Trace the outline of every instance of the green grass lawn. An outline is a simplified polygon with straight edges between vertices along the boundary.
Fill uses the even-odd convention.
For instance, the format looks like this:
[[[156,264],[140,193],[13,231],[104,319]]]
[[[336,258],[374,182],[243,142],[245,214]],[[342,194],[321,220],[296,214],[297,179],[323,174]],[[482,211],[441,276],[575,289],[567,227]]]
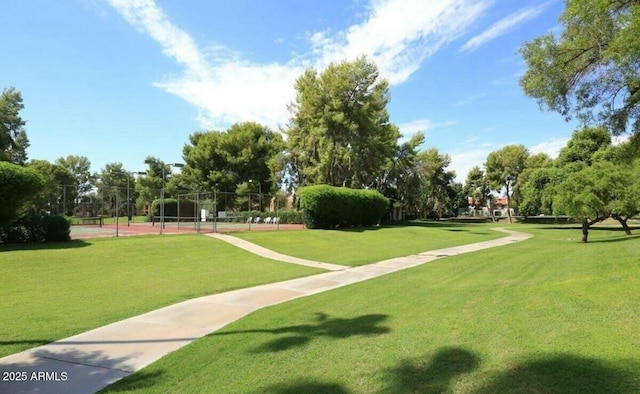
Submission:
[[[404,256],[432,250],[503,237],[505,234],[490,230],[490,226],[483,224],[440,223],[435,222],[416,222],[405,226],[384,226],[366,230],[358,229],[267,232],[250,232],[234,233],[235,236],[287,255],[324,262],[354,266],[371,263],[395,257]]]
[[[580,230],[514,225],[510,228],[534,233],[534,238],[512,245],[439,260],[433,263],[260,310],[162,359],[143,370],[107,388],[105,392],[165,392],[286,393],[319,392],[342,393],[420,393],[443,392],[476,393],[623,393],[640,392],[640,260],[638,256],[640,236],[626,237],[616,230],[592,230],[589,244],[579,244]]]
[[[316,269],[264,259],[209,237],[194,235],[166,236],[128,237],[77,241],[61,244],[47,244],[31,246],[0,246],[0,357],[43,344],[129,317],[191,298],[323,272]]]

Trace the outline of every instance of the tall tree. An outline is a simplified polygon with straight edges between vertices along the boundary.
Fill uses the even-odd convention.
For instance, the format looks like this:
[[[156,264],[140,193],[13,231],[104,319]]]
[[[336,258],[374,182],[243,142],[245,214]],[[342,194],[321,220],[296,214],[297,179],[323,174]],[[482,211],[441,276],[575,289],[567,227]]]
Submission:
[[[582,225],[582,242],[587,243],[589,230],[593,224],[603,221],[613,214],[619,217],[623,212],[629,213],[624,204],[637,198],[633,193],[632,184],[629,177],[621,167],[610,162],[602,161],[571,174],[557,187],[553,205],[555,214],[564,214],[580,220]],[[626,221],[620,223],[625,227]]]
[[[51,163],[45,160],[33,160],[28,163],[28,167],[39,173],[44,181],[42,190],[34,197],[33,202],[34,208],[58,214],[62,214],[64,198],[63,186],[73,183],[73,175],[65,168],[59,165]]]
[[[295,102],[290,105],[292,116],[287,130],[289,151],[297,172],[300,185],[323,184],[361,188],[373,185],[389,159],[393,159],[399,134],[398,128],[390,122],[386,106],[389,101],[388,82],[380,77],[376,65],[363,56],[352,62],[331,63],[321,74],[309,68],[295,83],[297,94]]]
[[[557,160],[560,166],[568,163],[581,162],[588,166],[592,164],[592,156],[598,151],[611,145],[611,139],[608,133],[604,128],[598,127],[587,127],[575,131],[565,147],[561,149]]]
[[[277,183],[275,172],[277,157],[283,151],[284,143],[280,134],[274,132],[267,127],[253,122],[247,122],[232,125],[226,132],[216,131],[200,132],[192,134],[189,138],[189,143],[183,147],[183,157],[187,165],[183,172],[195,183],[210,190],[227,191],[235,191],[239,184],[251,182],[257,185],[257,190],[267,194],[272,191]]]
[[[383,170],[379,175],[374,187],[393,202],[394,207],[415,216],[425,202],[423,179],[423,168],[422,163],[419,159],[420,151],[418,147],[424,143],[424,134],[420,132],[415,134],[407,141],[397,146],[397,150],[393,159],[388,160]]]
[[[491,188],[483,170],[479,166],[475,166],[469,170],[465,183],[464,190],[465,194],[472,199],[474,208],[479,209],[486,207],[491,197]]]
[[[520,82],[526,94],[536,99],[542,107],[558,112],[568,119],[576,115],[586,124],[591,124],[595,120],[616,136],[630,130],[636,133],[640,132],[640,49],[640,0],[567,0],[565,9],[560,19],[563,31],[559,38],[549,33],[524,44],[520,51],[529,67]]]
[[[13,87],[4,90],[0,96],[0,161],[9,161],[16,164],[25,165],[27,157],[26,150],[29,146],[29,141],[23,126],[27,123],[20,117],[19,113],[24,107],[21,93]]]
[[[485,164],[487,178],[490,182],[491,186],[497,190],[505,189],[505,193],[507,200],[507,209],[510,222],[512,221],[511,212],[511,202],[512,192],[518,183],[518,177],[525,167],[526,161],[529,156],[529,152],[524,145],[509,145],[490,153]]]
[[[132,173],[126,170],[122,163],[116,162],[112,163],[107,163],[98,176],[99,180],[97,182],[98,193],[111,208],[113,213],[118,212],[121,214],[127,213],[127,198],[135,194],[136,186],[136,180]],[[115,210],[117,207],[118,211]]]
[[[431,148],[426,151],[419,153],[419,159],[422,164],[423,179],[427,192],[428,201],[433,213],[439,218],[443,217],[447,212],[451,202],[449,197],[456,194],[451,189],[455,176],[455,172],[447,169],[451,161],[450,156],[446,154],[440,154],[437,148]]]
[[[65,168],[73,175],[74,179],[73,183],[65,187],[64,192],[64,196],[68,210],[73,209],[76,204],[80,202],[83,196],[91,191],[95,186],[97,175],[90,172],[91,163],[86,156],[69,155],[67,156],[56,159],[55,164],[59,165]]]

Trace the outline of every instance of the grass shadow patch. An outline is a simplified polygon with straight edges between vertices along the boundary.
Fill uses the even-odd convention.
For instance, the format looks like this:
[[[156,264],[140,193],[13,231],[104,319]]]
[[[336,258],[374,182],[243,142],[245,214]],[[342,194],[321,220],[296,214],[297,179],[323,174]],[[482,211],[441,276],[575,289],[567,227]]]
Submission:
[[[403,360],[396,366],[385,371],[382,375],[386,384],[384,392],[395,393],[406,393],[413,392],[424,393],[447,392],[451,390],[450,385],[457,376],[473,371],[480,365],[480,357],[466,349],[455,347],[446,347],[439,350],[431,358],[425,357]]]
[[[297,381],[269,386],[262,389],[258,392],[264,393],[283,394],[329,394],[327,393],[336,394],[347,394],[350,392],[341,385],[336,383],[327,383],[310,380],[295,380]]]
[[[640,371],[640,362],[634,361],[623,361],[615,365],[606,363],[596,359],[579,357],[572,355],[555,355],[516,365],[500,375],[491,379],[491,383],[478,391],[479,394],[500,393],[583,393],[587,392],[617,394],[636,392],[640,392],[640,378],[637,371]]]
[[[44,250],[73,249],[86,247],[91,246],[92,243],[81,240],[72,240],[67,242],[52,242],[42,243],[20,244],[0,244],[0,252],[5,251],[17,251],[40,250]]]
[[[266,333],[276,335],[278,337],[263,344],[253,350],[254,353],[276,352],[288,350],[292,348],[304,346],[314,338],[321,337],[344,339],[356,336],[370,336],[384,334],[390,332],[390,328],[385,326],[380,325],[389,316],[381,314],[376,314],[364,315],[352,318],[332,318],[323,313],[316,313],[315,323],[288,326],[271,329],[263,329],[236,331],[230,331],[210,334],[211,336],[241,334],[250,333]]]

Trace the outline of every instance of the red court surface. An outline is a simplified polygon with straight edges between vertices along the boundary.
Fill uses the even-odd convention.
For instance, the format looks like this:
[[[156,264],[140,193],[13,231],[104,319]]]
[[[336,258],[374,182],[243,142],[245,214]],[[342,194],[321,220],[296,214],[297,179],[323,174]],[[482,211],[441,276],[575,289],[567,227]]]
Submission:
[[[218,223],[204,222],[197,225],[193,223],[179,223],[172,222],[166,223],[162,233],[165,234],[206,233],[219,232],[256,231],[301,230],[305,227],[301,224],[281,224],[277,225],[265,224],[225,223]],[[145,235],[150,235],[161,234],[161,225],[158,223],[152,224],[147,222],[143,223],[130,223],[128,226],[126,220],[117,224],[105,224],[101,226],[93,225],[75,225],[71,226],[71,239],[83,239],[105,237]]]

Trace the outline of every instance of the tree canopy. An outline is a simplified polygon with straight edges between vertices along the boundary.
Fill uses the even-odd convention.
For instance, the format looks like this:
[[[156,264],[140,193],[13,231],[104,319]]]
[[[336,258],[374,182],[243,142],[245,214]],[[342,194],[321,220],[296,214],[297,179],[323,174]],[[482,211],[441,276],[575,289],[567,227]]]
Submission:
[[[0,162],[0,228],[7,226],[10,222],[21,214],[24,207],[28,205],[36,194],[41,191],[44,184],[44,179],[38,172],[33,169],[20,166],[5,162]]]
[[[20,117],[19,112],[24,108],[21,93],[14,88],[4,89],[0,97],[0,161],[8,161],[15,164],[24,165],[27,160],[26,150],[30,144],[23,126],[27,123]]]
[[[239,184],[251,182],[260,186],[255,188],[267,194],[279,180],[275,179],[274,170],[277,156],[283,149],[284,143],[280,134],[272,131],[268,127],[252,122],[233,124],[227,131],[211,131],[194,133],[189,138],[189,143],[183,147],[183,157],[187,165],[184,171],[186,183],[190,178],[197,186],[220,191],[235,191]]]
[[[520,82],[526,94],[536,99],[541,107],[558,112],[568,119],[576,116],[586,124],[599,123],[616,136],[629,131],[640,132],[640,48],[640,0],[567,0],[565,9],[560,19],[563,30],[558,38],[549,33],[524,44],[520,50],[528,68]]]
[[[525,168],[526,162],[529,156],[529,152],[524,145],[508,145],[498,150],[490,153],[485,164],[487,178],[490,184],[494,189],[500,191],[504,186],[507,199],[507,209],[509,218],[511,221],[511,196],[512,192],[517,185],[519,176]]]
[[[377,66],[363,56],[352,62],[331,63],[321,74],[310,68],[294,83],[297,93],[295,102],[290,105],[292,115],[287,133],[290,170],[295,173],[294,179],[301,185],[324,184],[361,188],[374,184],[387,162],[395,156],[397,141],[400,135],[397,127],[390,123],[386,106],[389,101],[388,82],[380,78]]]

